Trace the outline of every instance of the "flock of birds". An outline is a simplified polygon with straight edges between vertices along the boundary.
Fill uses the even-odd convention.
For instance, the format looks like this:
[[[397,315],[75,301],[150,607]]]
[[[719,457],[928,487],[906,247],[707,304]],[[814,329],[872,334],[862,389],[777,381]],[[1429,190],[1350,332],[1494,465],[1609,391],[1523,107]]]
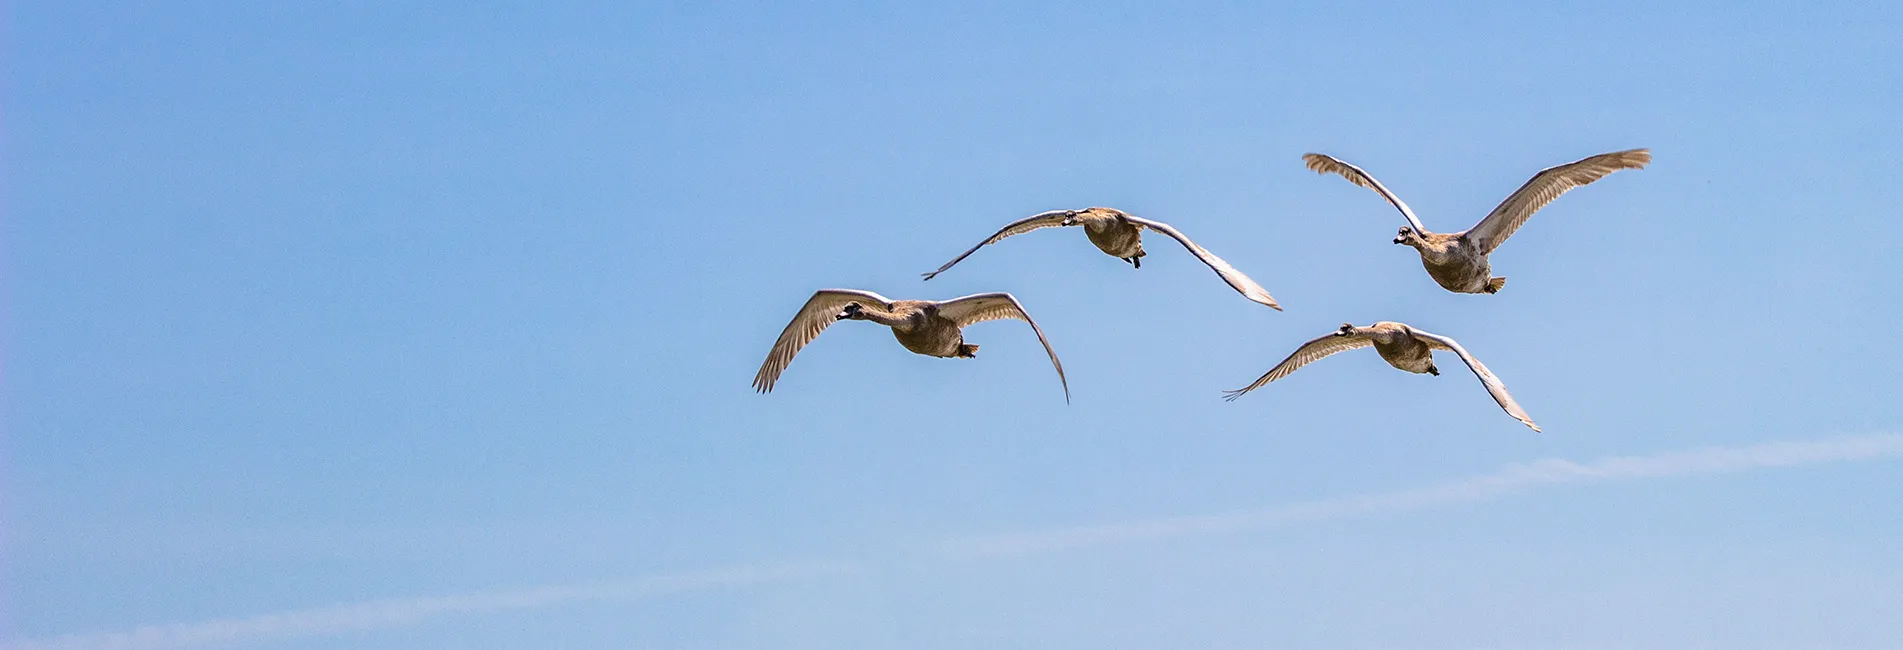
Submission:
[[[1492,276],[1488,256],[1524,224],[1532,214],[1567,191],[1594,182],[1618,170],[1642,168],[1652,160],[1648,149],[1634,149],[1597,155],[1541,170],[1466,232],[1430,233],[1405,203],[1361,168],[1326,155],[1313,153],[1303,155],[1307,168],[1321,174],[1336,174],[1376,192],[1398,209],[1410,225],[1400,228],[1392,243],[1414,247],[1433,281],[1451,292],[1492,294],[1501,290],[1507,278]],[[1050,358],[1069,401],[1068,384],[1060,361],[1043,332],[1011,293],[983,293],[943,301],[892,300],[867,290],[821,289],[808,300],[778,338],[752,383],[759,392],[770,392],[795,355],[830,325],[841,320],[865,320],[888,326],[905,349],[924,356],[973,358],[979,346],[965,343],[962,329],[976,323],[1006,318],[1028,323]],[[1346,323],[1337,330],[1309,341],[1248,386],[1224,393],[1229,401],[1283,377],[1312,362],[1341,351],[1370,346],[1390,365],[1407,372],[1439,375],[1432,354],[1435,350],[1451,351],[1463,361],[1506,413],[1537,432],[1538,426],[1489,369],[1452,338],[1419,330],[1403,323],[1383,321],[1362,328]],[[1019,234],[1045,228],[1082,226],[1088,239],[1103,252],[1139,268],[1146,253],[1141,242],[1145,229],[1173,238],[1246,299],[1281,311],[1279,304],[1259,284],[1170,225],[1105,207],[1043,212],[1009,224],[934,271],[923,274],[927,281],[956,265],[981,248]]]

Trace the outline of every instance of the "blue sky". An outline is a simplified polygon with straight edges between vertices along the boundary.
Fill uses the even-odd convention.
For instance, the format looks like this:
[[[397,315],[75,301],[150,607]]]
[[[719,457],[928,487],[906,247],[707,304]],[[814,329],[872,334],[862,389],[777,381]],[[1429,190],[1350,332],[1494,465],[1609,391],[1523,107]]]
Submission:
[[[774,5],[62,2],[7,8],[4,123],[5,404],[0,645],[95,649],[150,624],[138,647],[403,648],[1328,647],[1332,648],[1873,647],[1903,644],[1903,528],[1898,453],[1840,453],[1897,434],[1903,246],[1892,233],[1903,149],[1903,19],[1885,3],[1318,5]],[[975,558],[935,553],[951,540],[1278,510],[1458,484],[1548,459],[1662,458],[1817,441],[1834,451],[1783,461],[1559,483],[1416,506]],[[1507,290],[1483,297],[1439,291],[1391,236],[1402,220],[1370,192],[1302,169],[1300,153],[1324,151],[1365,167],[1408,201],[1431,229],[1464,229],[1540,167],[1627,147],[1651,147],[1656,160],[1556,200],[1492,257]],[[1067,406],[1028,327],[1004,321],[966,330],[982,357],[959,362],[910,355],[872,325],[842,323],[805,350],[769,396],[747,386],[773,339],[809,294],[820,287],[860,287],[901,299],[1012,291],[1038,319],[1071,374]],[[1328,359],[1231,404],[1219,399],[1321,332],[1393,319],[1457,338],[1498,373],[1547,432],[1534,435],[1498,411],[1468,374],[1402,374],[1367,352]],[[928,284],[916,279],[1004,223],[1042,210],[1107,205],[1175,225],[1258,280],[1288,311],[1248,304],[1180,250],[1155,244],[1140,271],[1099,253],[1072,230],[1031,233],[985,250]]]

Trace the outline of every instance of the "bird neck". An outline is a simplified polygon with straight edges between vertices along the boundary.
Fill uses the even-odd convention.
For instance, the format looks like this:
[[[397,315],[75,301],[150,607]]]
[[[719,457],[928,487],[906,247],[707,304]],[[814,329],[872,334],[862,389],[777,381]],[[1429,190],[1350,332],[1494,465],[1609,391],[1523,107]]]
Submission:
[[[858,319],[871,321],[885,326],[897,328],[910,326],[912,320],[909,315],[891,311],[886,311],[877,307],[862,305],[857,317]]]

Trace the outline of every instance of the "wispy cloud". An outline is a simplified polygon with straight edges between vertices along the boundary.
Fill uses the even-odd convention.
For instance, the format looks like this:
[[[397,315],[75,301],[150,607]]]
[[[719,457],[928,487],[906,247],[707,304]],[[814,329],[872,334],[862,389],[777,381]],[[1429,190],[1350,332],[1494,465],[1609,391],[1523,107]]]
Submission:
[[[1903,433],[1795,442],[1781,442],[1603,459],[1586,463],[1553,459],[1511,465],[1494,473],[1405,490],[1305,502],[1261,510],[960,537],[919,549],[932,556],[988,557],[1029,554],[1132,541],[1222,534],[1474,502],[1561,485],[1742,472],[1757,469],[1903,456]],[[864,566],[851,563],[808,563],[697,572],[594,585],[565,585],[427,598],[381,600],[214,621],[147,626],[128,631],[79,634],[42,639],[19,640],[0,646],[8,650],[154,650],[252,643],[390,627],[446,615],[554,607],[577,602],[650,597],[709,588],[737,587],[862,571]]]
[[[629,581],[588,585],[559,585],[508,591],[499,591],[436,597],[380,600],[282,612],[258,616],[189,623],[144,626],[127,631],[80,634],[37,640],[15,641],[3,647],[12,650],[153,650],[202,647],[340,634],[355,631],[390,627],[451,614],[474,614],[507,610],[544,608],[579,602],[639,598],[712,588],[744,586],[845,573],[858,569],[850,563],[818,563],[765,567],[744,567],[651,577]]]
[[[1319,521],[1344,519],[1478,501],[1560,485],[1737,472],[1766,468],[1903,456],[1903,434],[1884,434],[1799,442],[1778,442],[1739,447],[1710,448],[1643,456],[1612,457],[1588,463],[1551,459],[1511,465],[1495,473],[1397,491],[1312,501],[1259,510],[1090,525],[964,537],[943,542],[936,550],[955,555],[1014,555],[1141,540],[1230,533]]]

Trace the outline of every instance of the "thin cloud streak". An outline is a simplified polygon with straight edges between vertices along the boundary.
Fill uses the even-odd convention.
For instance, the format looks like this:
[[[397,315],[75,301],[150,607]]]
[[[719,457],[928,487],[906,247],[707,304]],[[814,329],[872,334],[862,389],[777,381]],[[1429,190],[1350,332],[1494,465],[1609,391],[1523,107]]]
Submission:
[[[1125,542],[1222,534],[1483,501],[1553,486],[1743,472],[1750,470],[1903,456],[1903,434],[1885,434],[1799,442],[1780,442],[1602,459],[1584,464],[1555,458],[1510,465],[1498,472],[1406,490],[1305,502],[1262,510],[960,537],[921,548],[932,557],[993,557],[1043,553]],[[867,568],[858,563],[808,563],[707,571],[596,585],[564,585],[439,597],[384,600],[289,611],[255,617],[139,627],[130,631],[80,634],[0,644],[4,650],[146,650],[242,644],[387,628],[441,616],[553,607],[577,602],[641,598],[712,588],[737,587],[853,573]]]
[[[1903,434],[1883,434],[1799,442],[1778,442],[1738,447],[1710,448],[1645,456],[1612,457],[1584,464],[1557,458],[1511,465],[1495,473],[1416,488],[1376,494],[1319,500],[1260,510],[971,536],[943,542],[934,550],[952,556],[1007,556],[1048,552],[1115,543],[1231,533],[1321,521],[1345,519],[1479,501],[1561,485],[1742,472],[1757,469],[1903,456]]]
[[[281,612],[260,616],[190,623],[145,626],[122,632],[78,634],[39,640],[16,641],[4,646],[7,650],[157,650],[250,643],[306,637],[329,636],[356,631],[391,627],[446,615],[546,608],[580,602],[642,598],[714,588],[746,586],[849,573],[858,569],[849,563],[818,563],[761,567],[744,567],[651,577],[637,580],[593,585],[558,585],[509,591],[482,592],[452,596],[382,600]]]

